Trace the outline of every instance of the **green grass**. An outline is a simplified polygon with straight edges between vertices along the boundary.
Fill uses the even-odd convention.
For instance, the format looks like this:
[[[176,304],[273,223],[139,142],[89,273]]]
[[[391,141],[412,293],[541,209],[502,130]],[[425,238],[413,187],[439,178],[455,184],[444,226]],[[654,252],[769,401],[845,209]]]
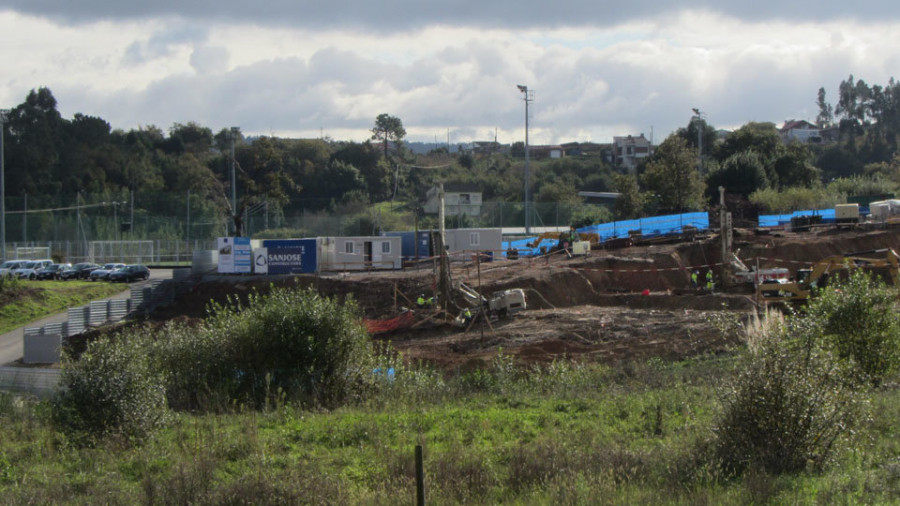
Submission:
[[[91,301],[105,298],[127,290],[127,285],[109,283],[78,281],[34,281],[22,280],[17,283],[7,284],[0,294],[4,301],[0,308],[0,333],[4,333],[51,315],[65,311],[69,308],[87,304]]]
[[[750,473],[736,479],[725,479],[704,467],[697,450],[709,436],[717,411],[718,386],[732,364],[729,358],[675,364],[639,363],[616,369],[592,366],[528,373],[501,367],[479,375],[444,378],[426,374],[411,385],[399,377],[397,386],[354,405],[326,412],[276,404],[262,412],[235,407],[235,413],[220,415],[179,413],[170,426],[140,448],[109,438],[93,448],[74,448],[47,423],[46,405],[0,394],[0,424],[5,428],[0,443],[0,494],[6,504],[46,503],[185,504],[410,504],[415,490],[414,445],[424,446],[427,494],[430,504],[829,504],[834,503],[883,504],[900,502],[900,430],[895,423],[900,412],[900,390],[883,388],[874,396],[871,420],[859,429],[857,448],[841,450],[823,471],[780,476]]]

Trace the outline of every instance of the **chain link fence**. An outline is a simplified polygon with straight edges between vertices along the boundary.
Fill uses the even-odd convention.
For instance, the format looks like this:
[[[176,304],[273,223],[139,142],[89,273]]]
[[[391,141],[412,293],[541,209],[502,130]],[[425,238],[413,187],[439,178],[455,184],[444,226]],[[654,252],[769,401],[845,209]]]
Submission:
[[[135,193],[122,192],[110,194],[81,194],[59,197],[35,196],[8,196],[6,200],[6,248],[8,257],[13,258],[15,247],[50,247],[52,253],[69,261],[144,256],[117,251],[92,251],[92,245],[99,241],[120,242],[154,241],[153,258],[157,260],[178,261],[189,260],[194,249],[211,248],[209,241],[217,237],[234,235],[235,224],[222,202],[205,200],[187,192],[183,194],[141,192]],[[244,208],[240,221],[245,235],[256,238],[377,235],[382,232],[437,228],[437,214],[423,214],[421,204],[398,203],[324,205],[322,201],[292,202],[290,212],[259,198],[256,204]],[[525,225],[525,205],[521,202],[485,202],[477,205],[445,206],[446,226],[450,228],[489,228],[522,229]],[[531,227],[566,227],[575,222],[586,224],[612,220],[607,206],[587,204],[531,203]]]

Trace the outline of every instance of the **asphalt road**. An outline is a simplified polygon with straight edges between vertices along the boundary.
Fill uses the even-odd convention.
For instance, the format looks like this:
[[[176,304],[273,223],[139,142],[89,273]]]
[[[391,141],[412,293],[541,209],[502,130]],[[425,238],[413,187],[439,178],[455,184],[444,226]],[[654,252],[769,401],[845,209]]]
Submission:
[[[22,327],[0,335],[0,366],[9,364],[18,360],[24,356],[23,343],[24,328],[39,327],[48,324],[65,322],[68,315],[66,311],[58,314],[46,317],[36,321],[29,323]],[[122,285],[124,291],[107,298],[98,300],[126,299],[130,297],[130,288],[150,281],[143,281],[129,285]],[[172,275],[172,269],[151,269],[151,276],[150,280],[161,279],[171,279]]]

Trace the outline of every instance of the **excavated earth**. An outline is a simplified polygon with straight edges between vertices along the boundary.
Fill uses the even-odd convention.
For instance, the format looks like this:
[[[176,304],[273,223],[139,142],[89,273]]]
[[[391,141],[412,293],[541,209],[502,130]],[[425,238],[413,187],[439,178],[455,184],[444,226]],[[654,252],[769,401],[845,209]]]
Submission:
[[[741,343],[739,336],[722,334],[717,324],[725,314],[747,319],[757,307],[753,290],[743,285],[717,286],[714,293],[692,289],[689,273],[696,268],[703,274],[713,264],[719,281],[720,243],[714,236],[684,242],[649,244],[608,251],[594,250],[586,257],[571,259],[556,254],[536,259],[498,260],[477,266],[472,262],[454,262],[451,277],[487,294],[510,288],[522,288],[526,292],[528,311],[492,322],[478,319],[467,329],[449,323],[433,310],[416,310],[415,326],[376,335],[377,340],[388,341],[408,359],[425,362],[449,371],[482,367],[501,350],[521,364],[540,363],[563,357],[608,363],[653,357],[677,360],[699,355],[723,353]],[[321,293],[342,298],[352,295],[367,319],[389,319],[409,307],[420,293],[433,294],[437,285],[436,267],[431,263],[399,271],[280,277],[207,276],[169,307],[155,311],[149,318],[155,323],[174,319],[191,320],[204,317],[209,300],[224,302],[228,296],[242,298],[254,291],[265,293],[272,286],[313,287]],[[827,256],[881,248],[900,249],[900,229],[872,230],[822,228],[814,232],[796,233],[735,230],[734,250],[747,266],[801,268]],[[453,299],[451,306],[462,307],[463,301]]]

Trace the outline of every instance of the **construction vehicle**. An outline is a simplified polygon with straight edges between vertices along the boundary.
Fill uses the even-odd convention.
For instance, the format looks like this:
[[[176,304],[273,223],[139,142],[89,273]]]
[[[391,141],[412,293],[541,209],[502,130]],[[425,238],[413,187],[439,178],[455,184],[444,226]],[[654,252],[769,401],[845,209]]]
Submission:
[[[829,256],[817,262],[810,269],[798,269],[795,280],[766,282],[758,284],[758,290],[762,300],[769,302],[804,302],[818,289],[825,288],[833,276],[846,276],[849,269],[860,268],[879,276],[897,286],[900,273],[900,256],[891,248],[880,249],[856,252],[839,255]]]
[[[500,291],[493,293],[489,299],[480,294],[478,291],[462,282],[459,282],[457,289],[465,300],[468,308],[473,315],[485,310],[487,316],[491,319],[515,314],[526,309],[526,302],[524,290],[520,289],[511,289]]]
[[[760,284],[769,282],[782,283],[787,282],[789,277],[789,270],[786,268],[770,268],[764,269],[748,268],[746,264],[734,253],[732,257],[731,265],[734,270],[734,278],[737,283],[750,284],[755,288]]]

